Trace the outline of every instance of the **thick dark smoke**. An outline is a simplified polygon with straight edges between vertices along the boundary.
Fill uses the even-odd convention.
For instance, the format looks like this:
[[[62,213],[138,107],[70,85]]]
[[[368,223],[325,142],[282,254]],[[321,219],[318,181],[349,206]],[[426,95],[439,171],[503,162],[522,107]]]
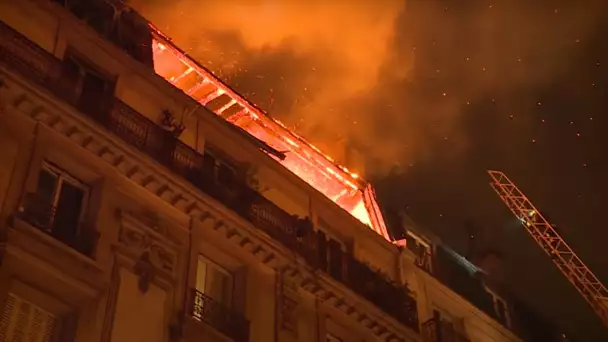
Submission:
[[[435,148],[439,144],[451,143],[453,152],[447,157],[456,158],[466,151],[470,142],[463,127],[468,107],[490,94],[499,94],[495,101],[500,104],[500,93],[510,93],[522,84],[549,83],[564,70],[576,45],[592,28],[596,20],[593,1],[587,1],[587,6],[559,6],[560,11],[550,12],[543,6],[535,7],[534,2],[519,0],[486,2],[480,1],[414,0],[410,1],[376,0],[325,1],[317,0],[266,1],[136,0],[132,3],[181,46],[257,104],[351,168],[371,176],[384,175],[390,170],[403,170],[406,166],[436,158]],[[511,104],[514,111],[518,104]]]

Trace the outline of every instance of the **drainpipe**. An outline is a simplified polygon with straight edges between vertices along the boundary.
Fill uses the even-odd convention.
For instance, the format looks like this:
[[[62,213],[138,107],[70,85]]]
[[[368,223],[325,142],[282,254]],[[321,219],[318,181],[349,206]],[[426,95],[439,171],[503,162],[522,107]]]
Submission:
[[[28,181],[31,175],[31,169],[33,162],[38,143],[39,138],[39,134],[40,122],[38,121],[35,125],[33,134],[34,136],[32,140],[32,145],[30,149],[25,172],[25,177],[22,182],[20,189],[19,196],[20,200],[19,201],[18,206],[22,203],[27,185],[27,181]],[[17,166],[15,164],[15,169]]]
[[[188,304],[188,298],[190,274],[190,269],[192,260],[193,240],[193,227],[194,219],[190,216],[188,227],[188,246],[187,253],[188,253],[186,261],[185,278],[184,290],[185,295],[183,299],[183,303],[182,310],[185,310]]]
[[[398,246],[398,248],[399,252],[397,256],[396,269],[398,273],[397,278],[401,284],[405,284],[405,278],[403,274],[404,272],[403,258],[405,252],[403,247]]]
[[[316,328],[317,338],[317,342],[321,342],[325,340],[322,339],[321,322],[320,303],[320,302],[317,296],[315,294],[315,302],[316,322]]]
[[[275,274],[275,303],[274,326],[274,332],[273,330],[274,338],[274,342],[279,342],[279,327],[280,319],[279,315],[281,314],[281,300],[280,295],[281,297],[282,283],[282,276],[283,268],[278,268]]]
[[[182,300],[181,306],[169,327],[169,341],[180,341],[183,336],[183,328],[185,321],[185,317],[187,314],[189,302],[190,271],[193,246],[193,227],[194,219],[190,216],[188,227],[188,242],[187,255],[184,276],[184,296]]]

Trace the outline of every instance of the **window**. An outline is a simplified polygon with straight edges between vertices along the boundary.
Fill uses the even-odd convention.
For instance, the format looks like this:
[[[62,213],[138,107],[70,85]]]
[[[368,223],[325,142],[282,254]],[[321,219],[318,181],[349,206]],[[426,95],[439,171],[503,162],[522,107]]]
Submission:
[[[221,185],[229,187],[233,186],[235,182],[236,176],[235,170],[226,164],[221,162],[218,168],[218,181]]]
[[[218,158],[216,154],[207,150],[204,151],[202,162],[202,172],[207,179],[224,187],[230,188],[234,186],[237,179],[237,175],[236,168],[227,161],[222,158]]]
[[[63,72],[67,94],[71,94],[73,103],[76,107],[84,113],[95,116],[100,116],[107,108],[107,104],[110,96],[113,92],[113,83],[101,74],[69,54],[65,58],[63,64]]]
[[[205,176],[209,180],[214,180],[215,176],[216,160],[214,156],[206,151],[203,155],[202,164],[202,171]]]
[[[26,201],[24,210],[26,218],[31,224],[69,245],[76,248],[77,239],[80,235],[80,228],[88,198],[88,187],[55,166],[45,163],[39,174],[37,187],[34,193],[29,195]]]
[[[343,276],[345,258],[347,253],[347,249],[344,243],[330,234],[323,228],[327,226],[320,218],[319,222],[318,233],[317,232],[320,260],[319,268],[327,271],[331,276],[340,280]]]
[[[146,20],[141,17],[136,11],[121,11],[119,18],[113,29],[112,39],[116,44],[120,46],[130,55],[135,59],[150,67],[154,67],[152,51],[152,37]]]
[[[342,244],[338,241],[334,239],[330,238],[327,244],[328,252],[327,254],[328,258],[328,270],[329,274],[338,279],[341,280],[343,276],[344,263],[345,257]]]
[[[0,341],[21,342],[51,342],[57,321],[54,315],[35,305],[9,292],[0,320]]]
[[[343,342],[342,339],[341,339],[330,333],[327,333],[326,336],[326,342]]]
[[[94,29],[99,33],[103,35],[107,34],[112,26],[115,13],[114,9],[111,5],[101,1],[69,1],[67,4],[68,9],[78,18],[85,21]],[[63,4],[63,1],[59,1],[55,0],[55,1]]]
[[[200,255],[199,257],[197,269],[196,290],[201,293],[226,307],[231,307],[232,303],[232,298],[234,287],[234,276],[227,270],[210,260]]]

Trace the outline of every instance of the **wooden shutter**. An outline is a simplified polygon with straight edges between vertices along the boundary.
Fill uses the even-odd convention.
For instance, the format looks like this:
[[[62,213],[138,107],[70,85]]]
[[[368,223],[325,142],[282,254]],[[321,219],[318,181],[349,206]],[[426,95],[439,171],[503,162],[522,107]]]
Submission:
[[[56,322],[56,318],[52,314],[21,298],[9,293],[0,320],[0,341],[13,342],[50,342]]]

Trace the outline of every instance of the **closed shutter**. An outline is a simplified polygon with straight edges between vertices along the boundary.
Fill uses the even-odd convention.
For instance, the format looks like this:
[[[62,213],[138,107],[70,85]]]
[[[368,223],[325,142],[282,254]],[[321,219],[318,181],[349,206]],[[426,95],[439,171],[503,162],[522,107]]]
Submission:
[[[56,321],[56,319],[52,314],[21,298],[13,294],[9,294],[7,298],[0,322],[0,341],[13,342],[50,342]]]

